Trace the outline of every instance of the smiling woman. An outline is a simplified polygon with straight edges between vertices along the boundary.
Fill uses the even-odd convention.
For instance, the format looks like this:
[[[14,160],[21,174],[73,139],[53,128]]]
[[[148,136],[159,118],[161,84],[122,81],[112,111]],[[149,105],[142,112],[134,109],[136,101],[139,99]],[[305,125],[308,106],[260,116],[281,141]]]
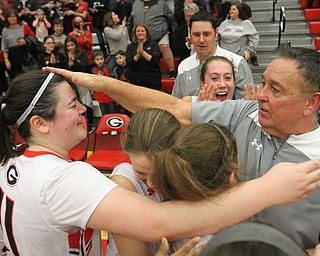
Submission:
[[[224,101],[228,99],[232,99],[234,94],[235,86],[235,76],[233,64],[226,58],[221,56],[212,56],[207,59],[201,68],[200,73],[200,79],[201,89],[205,85],[212,86],[211,94],[210,99],[214,101]],[[194,102],[202,100],[201,91],[199,96],[189,96],[183,97],[183,100],[188,101]]]

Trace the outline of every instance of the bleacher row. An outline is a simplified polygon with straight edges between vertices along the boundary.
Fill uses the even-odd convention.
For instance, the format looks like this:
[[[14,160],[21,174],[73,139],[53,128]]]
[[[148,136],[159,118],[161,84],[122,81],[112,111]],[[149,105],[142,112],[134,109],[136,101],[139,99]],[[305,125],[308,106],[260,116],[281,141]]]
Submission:
[[[318,50],[320,50],[320,8],[313,8],[311,9],[307,8],[307,0],[300,0],[301,9],[302,7],[304,10],[304,14],[305,20],[309,23],[309,27],[310,35],[314,37],[315,48]]]

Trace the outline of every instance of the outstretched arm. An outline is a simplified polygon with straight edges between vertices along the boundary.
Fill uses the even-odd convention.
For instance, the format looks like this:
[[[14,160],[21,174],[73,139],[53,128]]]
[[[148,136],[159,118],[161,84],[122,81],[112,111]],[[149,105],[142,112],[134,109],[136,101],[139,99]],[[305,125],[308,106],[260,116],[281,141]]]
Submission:
[[[320,185],[320,160],[314,160],[299,164],[287,163],[282,163],[275,166],[265,175],[260,178],[239,184],[225,192],[208,200],[203,200],[195,202],[181,201],[174,200],[161,203],[153,201],[143,196],[120,187],[115,188],[106,196],[92,214],[87,224],[87,227],[100,230],[107,230],[111,232],[136,238],[145,241],[153,242],[158,241],[163,237],[173,240],[200,235],[200,236],[215,233],[226,227],[240,222],[250,217],[260,211],[268,207],[275,205],[291,203],[305,198]]]
[[[72,72],[67,70],[48,67],[44,67],[43,70],[56,73],[66,78],[67,81],[71,81],[77,85],[85,87],[93,91],[103,91],[124,107],[130,111],[135,112],[141,109],[151,107],[159,108],[167,110],[177,117],[181,123],[186,124],[191,123],[191,103],[183,101],[166,93],[130,84],[119,80],[104,76],[97,76],[90,74],[78,72]]]

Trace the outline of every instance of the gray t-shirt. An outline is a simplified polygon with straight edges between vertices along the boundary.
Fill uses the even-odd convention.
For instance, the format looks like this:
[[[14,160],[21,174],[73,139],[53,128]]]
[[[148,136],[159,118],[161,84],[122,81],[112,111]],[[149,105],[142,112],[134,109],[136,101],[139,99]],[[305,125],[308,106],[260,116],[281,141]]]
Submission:
[[[286,141],[279,141],[277,138],[266,133],[258,122],[258,104],[256,101],[228,100],[224,102],[202,102],[192,103],[192,122],[196,123],[213,121],[226,126],[233,132],[236,138],[239,152],[240,163],[242,168],[239,178],[241,180],[249,180],[257,178],[263,175],[272,167],[278,163],[283,162],[292,162],[297,163],[307,161],[313,159],[320,159],[320,127],[308,133],[300,135],[290,135]],[[319,221],[320,211],[320,189],[317,189],[307,198],[298,202],[288,205],[270,207],[255,216],[254,220],[269,223],[285,232],[305,248],[314,248],[319,242],[319,237],[320,225]]]
[[[197,57],[197,54],[195,53],[181,62],[178,67],[178,74],[174,86],[172,93],[173,96],[180,98],[187,96],[197,96],[200,90],[200,78],[199,78],[201,66],[200,61]],[[222,56],[227,58],[233,63],[235,71],[235,86],[234,99],[239,99],[243,98],[244,94],[243,89],[245,84],[254,83],[254,82],[251,70],[248,64],[243,57],[231,52],[221,48],[217,45],[215,56]]]

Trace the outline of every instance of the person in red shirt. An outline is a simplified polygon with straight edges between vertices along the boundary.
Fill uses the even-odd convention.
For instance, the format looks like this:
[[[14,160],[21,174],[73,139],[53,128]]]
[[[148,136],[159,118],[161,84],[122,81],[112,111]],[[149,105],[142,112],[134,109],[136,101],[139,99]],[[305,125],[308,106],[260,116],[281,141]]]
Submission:
[[[109,96],[103,92],[99,92],[95,91],[94,94],[94,98],[99,102],[100,108],[102,115],[103,115],[116,112],[116,104],[114,100]],[[103,52],[100,50],[93,50],[93,56],[95,65],[92,69],[90,73],[102,76],[109,76],[109,72],[105,63],[104,58]]]

